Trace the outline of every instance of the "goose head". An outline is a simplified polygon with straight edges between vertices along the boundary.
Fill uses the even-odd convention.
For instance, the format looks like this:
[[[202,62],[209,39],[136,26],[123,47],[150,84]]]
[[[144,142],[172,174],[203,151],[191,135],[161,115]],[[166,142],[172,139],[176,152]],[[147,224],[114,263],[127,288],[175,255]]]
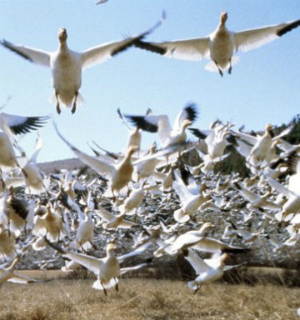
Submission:
[[[58,38],[61,44],[65,43],[67,38],[67,32],[65,28],[60,28],[58,32]]]
[[[9,189],[9,193],[11,197],[14,197],[15,195],[14,187],[12,185]]]
[[[231,258],[229,254],[228,253],[224,253],[220,258],[220,266],[223,266],[221,267],[225,266],[225,265]]]
[[[225,24],[228,18],[228,13],[226,12],[222,12],[220,16],[220,22],[222,25],[226,25]]]
[[[157,148],[155,141],[150,147],[150,151],[149,149],[150,152],[148,153],[153,154],[156,152],[156,146]]]
[[[106,247],[106,251],[107,255],[109,255],[114,252],[114,250],[118,249],[117,248],[115,244],[116,243],[111,242],[109,243],[108,243]]]
[[[130,145],[128,148],[127,152],[127,156],[131,157],[138,149],[138,147],[133,145]]]
[[[207,222],[203,224],[199,230],[200,233],[203,234],[204,234],[207,229],[214,227],[214,226],[211,222]]]
[[[272,124],[267,124],[265,128],[266,131],[270,131],[273,127]]]
[[[192,121],[191,121],[187,119],[185,120],[184,120],[182,124],[182,128],[185,130],[188,126],[192,125]]]

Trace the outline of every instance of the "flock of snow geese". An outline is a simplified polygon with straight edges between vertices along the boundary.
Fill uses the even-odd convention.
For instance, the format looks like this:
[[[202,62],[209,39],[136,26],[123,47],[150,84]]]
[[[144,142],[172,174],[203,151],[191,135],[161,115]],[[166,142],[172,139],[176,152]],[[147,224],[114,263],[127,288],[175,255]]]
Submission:
[[[227,264],[234,255],[245,255],[245,263],[250,252],[267,243],[276,256],[291,246],[299,255],[300,227],[300,168],[299,145],[292,145],[283,139],[294,129],[292,125],[278,135],[274,135],[272,125],[268,124],[264,133],[253,135],[234,129],[231,123],[213,122],[208,130],[191,128],[199,113],[196,104],[190,103],[179,112],[172,127],[168,114],[154,114],[151,109],[140,115],[126,115],[117,109],[117,114],[128,130],[128,144],[123,152],[115,153],[102,149],[96,142],[91,148],[91,155],[81,151],[64,137],[59,129],[54,125],[57,134],[74,153],[92,171],[72,170],[62,170],[58,173],[48,174],[41,172],[37,164],[37,158],[42,146],[41,136],[37,137],[36,150],[30,158],[19,145],[17,137],[38,129],[48,121],[48,117],[29,117],[0,113],[0,164],[1,168],[0,189],[0,284],[6,281],[28,283],[38,281],[19,275],[14,267],[33,251],[40,255],[31,263],[41,268],[49,266],[49,262],[64,258],[63,271],[69,272],[83,266],[97,276],[92,288],[105,292],[112,287],[118,290],[119,277],[126,272],[149,266],[154,261],[182,253],[195,271],[196,278],[187,284],[195,292],[204,284],[219,279],[226,270],[237,267],[242,264]],[[76,112],[76,107],[82,100],[79,93],[82,69],[102,62],[131,47],[142,48],[171,58],[193,60],[210,59],[207,70],[216,71],[222,76],[226,69],[230,75],[235,61],[234,52],[254,49],[278,38],[300,25],[300,20],[238,32],[229,31],[226,27],[227,13],[222,13],[219,24],[214,32],[203,38],[156,43],[144,39],[165,21],[165,13],[153,27],[137,36],[93,47],[83,52],[71,51],[67,45],[67,31],[61,28],[58,33],[59,47],[57,51],[49,52],[11,43],[5,40],[1,41],[1,45],[28,60],[51,69],[56,109],[60,114],[62,104],[72,108],[72,113]],[[246,179],[235,173],[225,176],[213,173],[216,164],[229,156],[228,146],[233,146],[244,158],[250,173]],[[141,150],[141,140],[145,132],[159,135],[160,149],[155,142],[146,150]],[[128,244],[132,249],[120,256],[116,251]],[[140,260],[125,267],[119,266],[127,259]],[[43,260],[43,250],[51,252],[54,258]],[[189,161],[194,153],[201,160],[195,165]],[[99,259],[95,254],[106,247],[106,255]],[[196,138],[192,141],[186,137],[188,128]],[[204,259],[198,253],[211,253],[211,258]]]

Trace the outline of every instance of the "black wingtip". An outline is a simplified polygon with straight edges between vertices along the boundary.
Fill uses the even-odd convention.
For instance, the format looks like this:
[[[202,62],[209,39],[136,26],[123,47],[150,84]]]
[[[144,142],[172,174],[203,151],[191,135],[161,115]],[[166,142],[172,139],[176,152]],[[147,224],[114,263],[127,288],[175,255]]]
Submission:
[[[300,20],[296,20],[298,21],[295,21],[289,24],[276,32],[276,35],[280,37],[285,34],[300,26]]]
[[[27,117],[25,122],[21,123],[22,124],[14,125],[10,126],[11,131],[15,134],[17,135],[20,134],[24,134],[30,132],[34,130],[38,130],[39,128],[43,127],[47,120],[48,122],[49,118],[48,116],[43,116],[41,117]]]
[[[33,60],[27,55],[14,48],[13,44],[9,42],[4,39],[1,42],[0,40],[0,44],[6,48],[17,54],[27,60],[31,62],[33,62]]]
[[[158,131],[158,126],[147,121],[144,116],[138,116],[124,115],[125,118],[131,123],[135,126],[142,130],[154,133]]]
[[[184,109],[187,113],[187,119],[191,121],[192,122],[194,122],[198,117],[199,111],[197,105],[195,103],[191,103],[187,105]]]
[[[142,43],[144,38],[150,34],[162,24],[166,18],[166,14],[164,10],[163,10],[161,19],[152,27],[146,31],[135,37],[131,38],[131,41],[129,41],[120,46],[114,50],[111,54],[113,56],[123,51],[132,46],[140,47],[139,46],[140,41]]]
[[[192,132],[193,135],[199,139],[200,139],[204,140],[207,136],[198,129],[196,128],[188,128],[188,130]]]
[[[167,51],[167,49],[153,43],[146,42],[139,40],[134,43],[134,46],[139,48],[142,49],[155,53],[162,55],[165,55]]]

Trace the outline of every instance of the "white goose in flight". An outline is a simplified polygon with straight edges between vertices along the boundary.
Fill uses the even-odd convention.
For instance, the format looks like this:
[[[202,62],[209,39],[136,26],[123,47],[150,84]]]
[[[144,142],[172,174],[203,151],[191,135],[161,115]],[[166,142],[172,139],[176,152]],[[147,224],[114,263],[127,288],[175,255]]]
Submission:
[[[195,252],[191,249],[188,249],[187,254],[185,257],[189,262],[195,271],[197,277],[193,280],[188,282],[188,287],[196,293],[200,289],[201,285],[205,284],[210,283],[219,279],[223,276],[224,272],[238,266],[239,265],[225,266],[226,260],[231,257],[226,253],[221,254],[216,252],[210,259],[203,259]]]
[[[25,134],[33,130],[36,130],[43,126],[48,119],[48,117],[29,117],[9,114],[1,112],[0,115],[0,166],[8,167],[12,168],[16,167],[20,167],[15,152],[14,147],[18,148],[22,152],[23,152],[18,145],[15,138],[16,136],[21,134]]]
[[[59,48],[53,52],[42,50],[20,45],[16,45],[5,40],[0,41],[0,44],[6,48],[18,54],[24,58],[34,63],[51,69],[52,75],[52,83],[54,90],[54,95],[53,99],[56,103],[57,114],[61,113],[60,103],[72,107],[72,113],[75,113],[77,103],[80,103],[82,99],[79,93],[81,85],[81,77],[82,69],[101,63],[132,46],[136,40],[140,40],[153,31],[160,25],[165,18],[165,13],[163,13],[162,19],[150,29],[134,37],[129,37],[125,39],[99,45],[88,49],[82,52],[77,52],[68,48],[67,43],[67,30],[64,28],[59,29],[58,35],[59,43]]]
[[[113,198],[115,198],[115,191],[119,192],[122,189],[128,185],[132,178],[133,170],[133,165],[131,160],[132,156],[137,150],[137,146],[130,146],[124,155],[122,159],[118,161],[103,155],[96,157],[91,156],[81,151],[68,142],[60,133],[55,125],[54,126],[56,131],[59,136],[71,149],[79,159],[82,162],[90,167],[94,170],[100,175],[104,175],[108,177],[109,181],[110,188],[112,192]]]
[[[70,260],[83,266],[93,273],[97,276],[97,280],[93,284],[93,288],[97,290],[102,290],[106,296],[107,294],[107,290],[113,287],[118,291],[118,284],[120,275],[133,270],[136,270],[145,266],[147,266],[148,262],[145,262],[135,266],[124,268],[119,266],[125,259],[141,254],[140,250],[135,250],[120,256],[116,256],[115,251],[117,248],[115,244],[111,242],[106,245],[106,256],[102,258],[97,258],[93,256],[80,253],[71,252],[64,249],[57,245],[47,241],[50,247],[56,250]]]
[[[210,71],[218,71],[221,76],[223,76],[223,71],[228,70],[229,75],[232,70],[232,65],[238,61],[237,57],[232,55],[239,50],[246,52],[259,47],[272,41],[277,39],[300,25],[300,20],[293,21],[254,29],[245,30],[238,32],[229,31],[225,25],[229,15],[225,12],[220,15],[220,21],[215,31],[205,37],[191,39],[157,43],[150,43],[139,40],[134,45],[142,49],[145,49],[165,56],[171,58],[186,60],[201,60],[205,58],[212,60],[205,68]]]
[[[168,116],[164,114],[160,115],[148,114],[144,116],[128,115],[124,116],[137,127],[145,131],[151,132],[153,133],[157,132],[163,147],[165,148],[179,144],[186,141],[187,136],[185,130],[190,125],[196,120],[198,114],[198,110],[196,105],[192,103],[183,108],[177,116],[172,127]]]

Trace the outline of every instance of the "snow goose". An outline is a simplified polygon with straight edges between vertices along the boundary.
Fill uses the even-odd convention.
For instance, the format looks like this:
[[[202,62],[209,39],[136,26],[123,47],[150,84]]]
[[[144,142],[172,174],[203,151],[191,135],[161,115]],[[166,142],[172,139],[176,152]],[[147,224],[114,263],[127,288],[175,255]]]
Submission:
[[[14,274],[14,270],[15,266],[19,261],[19,257],[18,257],[14,259],[9,267],[1,266],[0,267],[0,285],[6,281],[12,278],[13,278]]]
[[[71,149],[79,159],[82,162],[90,167],[94,170],[101,175],[107,175],[110,183],[110,187],[114,198],[114,191],[119,191],[128,185],[131,180],[133,171],[133,166],[131,160],[132,156],[137,150],[137,146],[130,146],[122,160],[118,162],[110,158],[102,156],[101,158],[91,156],[81,151],[68,142],[65,138],[61,135],[56,126],[54,126],[59,136]]]
[[[290,214],[300,213],[300,195],[299,191],[296,192],[292,190],[290,190],[277,181],[271,178],[272,177],[267,177],[267,180],[270,186],[275,189],[278,193],[285,195],[288,199],[280,208],[281,210],[275,217],[277,220],[282,221]]]
[[[229,123],[227,124],[223,124],[218,121],[212,124],[208,130],[201,130],[194,128],[189,129],[195,137],[199,138],[199,146],[195,149],[201,152],[198,154],[202,157],[206,166],[210,165],[214,167],[215,162],[223,160],[226,156],[224,154],[225,148],[229,145],[228,136],[230,133],[229,129],[234,125]],[[203,156],[200,154],[206,154]]]
[[[42,216],[36,216],[34,219],[34,223],[33,234],[38,236],[40,235],[44,236],[44,234],[47,239],[51,239],[53,241],[58,240],[60,239],[62,234],[67,232],[64,226],[62,216],[54,211],[50,204],[47,204],[46,209],[47,207],[47,213]]]
[[[136,224],[132,222],[124,219],[125,215],[125,212],[115,215],[103,208],[99,208],[98,210],[95,210],[95,214],[99,215],[102,219],[104,228],[107,229],[114,229],[119,228],[128,229],[135,225]]]
[[[68,107],[72,107],[72,113],[75,113],[77,103],[83,102],[79,92],[81,85],[81,77],[82,69],[101,63],[132,46],[135,41],[142,39],[156,29],[162,22],[165,18],[164,12],[162,19],[150,29],[134,37],[129,37],[123,40],[103,44],[93,47],[82,52],[77,52],[68,48],[67,43],[67,32],[65,28],[61,28],[58,32],[59,48],[55,51],[51,52],[37,49],[20,45],[16,45],[5,40],[0,41],[2,46],[18,54],[22,57],[34,63],[51,69],[52,75],[52,83],[54,90],[53,102],[56,102],[56,109],[58,114],[61,114],[60,102]]]
[[[238,62],[238,58],[232,55],[239,50],[244,51],[250,51],[270,42],[277,39],[300,25],[300,20],[293,21],[270,26],[236,32],[229,31],[225,25],[229,15],[225,12],[220,14],[220,21],[215,31],[203,38],[199,38],[157,43],[150,43],[139,40],[134,45],[139,48],[154,52],[170,58],[186,60],[200,60],[206,58],[211,60],[205,68],[210,71],[218,71],[221,76],[223,76],[223,71],[228,70],[229,75],[232,70],[232,65]]]
[[[12,231],[13,231],[16,236],[19,236],[24,229],[26,231],[26,227],[31,227],[33,223],[34,211],[34,201],[31,200],[29,201],[25,199],[20,199],[15,196],[15,192],[14,187],[11,186],[9,189],[9,194],[6,198],[4,210],[4,214],[7,218],[7,228]]]
[[[90,250],[92,248],[92,244],[94,233],[94,223],[92,219],[92,212],[89,208],[85,208],[85,218],[84,220],[80,219],[78,228],[76,231],[76,235],[75,240],[77,247],[86,251]]]
[[[119,206],[120,211],[125,213],[127,215],[132,215],[136,214],[144,199],[146,195],[146,191],[144,187],[144,183],[142,184],[141,184],[137,187],[133,187],[129,195],[125,200],[123,204]]]
[[[277,204],[272,201],[270,201],[270,193],[266,193],[262,196],[253,192],[250,190],[244,187],[237,182],[235,182],[234,185],[239,191],[242,197],[249,201],[249,208],[251,209],[266,208],[264,209],[279,210],[281,206]]]
[[[1,265],[0,268],[0,286],[6,281],[12,282],[14,283],[25,284],[37,282],[42,282],[51,281],[50,279],[48,280],[38,280],[26,277],[15,272],[15,265],[19,262],[20,258],[16,257],[12,262],[10,266],[6,267],[5,265]]]
[[[35,151],[27,162],[22,168],[22,172],[24,173],[24,177],[29,193],[38,194],[42,192],[47,192],[47,188],[44,182],[44,179],[42,174],[37,165],[37,158],[40,151],[42,147],[42,141],[40,136],[39,135],[36,141]]]
[[[15,139],[15,135],[25,134],[33,130],[36,130],[44,125],[45,121],[48,120],[48,117],[28,117],[16,115],[13,115],[1,112],[0,115],[0,127],[2,131],[0,131],[0,165],[12,168],[16,167],[20,167],[15,153],[14,146],[20,150]]]
[[[251,171],[255,174],[257,173],[257,168],[262,167],[263,164],[268,164],[272,161],[278,158],[278,156],[274,150],[275,147],[283,141],[281,138],[285,136],[291,132],[294,126],[293,124],[290,125],[284,130],[279,134],[275,136],[273,130],[273,126],[270,124],[266,124],[265,130],[263,134],[254,136],[243,132],[233,132],[234,137],[237,138],[237,142],[239,145],[240,141],[244,145],[243,149],[244,151],[242,155],[246,157],[247,163],[250,167]],[[248,155],[245,147],[248,145]]]
[[[188,249],[185,258],[191,265],[194,269],[197,275],[196,279],[188,282],[188,287],[196,293],[200,288],[202,284],[210,283],[219,279],[223,276],[225,270],[228,270],[237,266],[225,266],[225,263],[229,256],[227,253],[222,254],[218,253],[214,254],[211,259],[202,259],[197,253],[190,249]]]
[[[238,227],[231,221],[230,223],[237,235],[242,239],[244,243],[254,242],[257,239],[262,236],[265,236],[264,231],[264,229],[259,230],[255,232],[252,232],[243,227]]]
[[[178,170],[175,170],[174,173],[175,180],[173,182],[173,186],[180,199],[182,205],[179,209],[174,212],[174,218],[177,222],[184,223],[190,219],[190,215],[196,212],[199,207],[208,200],[210,199],[209,196],[203,194],[201,190],[201,186],[200,186],[194,181],[187,186],[185,184],[179,175]]]
[[[211,238],[205,236],[207,229],[213,226],[210,222],[205,222],[198,231],[196,230],[189,231],[179,236],[167,247],[164,249],[167,253],[172,255],[177,254],[179,250],[183,250],[189,248],[193,248],[199,251],[214,253],[243,253],[249,251],[249,249],[235,246],[229,245],[219,240]]]
[[[206,222],[201,226],[199,230],[194,230],[186,232],[180,235],[175,239],[171,242],[169,246],[165,248],[165,251],[170,254],[176,254],[179,250],[184,249],[198,242],[204,238],[207,232],[207,229],[214,227],[214,226],[211,222]]]
[[[97,280],[93,284],[93,288],[97,290],[102,290],[106,296],[107,294],[107,290],[113,287],[118,291],[118,284],[120,275],[129,271],[146,266],[148,264],[144,263],[137,266],[130,267],[126,268],[121,268],[120,265],[124,260],[133,256],[140,254],[140,251],[133,251],[128,253],[121,256],[116,256],[115,252],[116,246],[114,243],[108,243],[106,246],[106,256],[100,259],[89,255],[67,251],[63,249],[55,244],[48,242],[49,245],[56,250],[72,261],[77,263],[83,266],[93,273],[97,276]]]
[[[134,173],[136,176],[136,180],[146,182],[150,176],[154,173],[156,167],[161,160],[160,160],[156,158],[152,158],[150,157],[149,159],[138,163],[134,166]],[[153,156],[156,152],[156,143],[154,143],[150,146],[148,155]],[[143,154],[142,157],[144,156]]]
[[[57,194],[55,195],[55,199],[54,199],[57,205],[61,208],[64,207],[62,208],[68,209],[66,210],[70,212],[74,211],[77,212],[78,216],[83,220],[85,219],[85,216],[77,202],[72,199],[66,191],[65,191],[63,182],[62,181],[58,181],[58,185],[59,189]]]
[[[131,128],[124,118],[124,117],[120,109],[118,107],[117,112],[123,124],[127,127],[127,128],[129,132],[127,147],[127,148],[130,146],[134,146],[138,147],[138,150],[140,150],[142,134],[141,136],[141,130],[138,126],[133,128],[133,129]],[[148,115],[151,113],[151,109],[149,109],[146,111],[146,115]]]
[[[185,130],[189,126],[196,120],[198,112],[195,104],[190,104],[183,108],[177,116],[172,127],[170,123],[168,115],[158,115],[150,114],[145,116],[125,115],[126,118],[130,121],[137,127],[145,131],[151,132],[153,133],[157,132],[160,140],[164,148],[185,142],[187,137]]]
[[[4,228],[4,227],[1,222],[0,225],[0,256],[8,257],[12,258],[16,253],[16,249],[15,247],[16,241],[15,237],[11,234],[9,230]]]

